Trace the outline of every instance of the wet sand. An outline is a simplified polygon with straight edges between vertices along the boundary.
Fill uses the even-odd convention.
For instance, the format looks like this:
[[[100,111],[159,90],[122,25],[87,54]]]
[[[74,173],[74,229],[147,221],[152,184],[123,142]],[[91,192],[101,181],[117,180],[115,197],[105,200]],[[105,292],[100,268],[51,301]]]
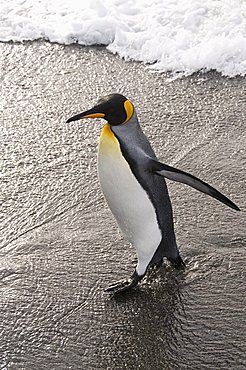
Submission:
[[[182,369],[245,369],[245,295],[245,203],[246,91],[244,78],[229,79],[212,72],[170,82],[167,76],[151,72],[141,64],[125,61],[107,52],[103,47],[89,48],[36,42],[21,44],[0,44],[1,86],[1,137],[0,141],[1,161],[1,177],[0,322],[0,369],[16,370],[51,369],[139,369],[143,370]],[[189,172],[208,182],[233,200],[243,211],[236,212],[214,200],[183,185],[168,182],[174,213],[176,234],[181,254],[188,265],[184,273],[173,271],[166,264],[157,272],[151,271],[137,290],[131,294],[113,298],[102,290],[112,282],[128,276],[132,273],[136,259],[134,249],[122,238],[101,194],[96,174],[96,156],[98,139],[102,125],[100,121],[65,123],[68,117],[92,106],[99,97],[112,92],[122,92],[134,102],[144,131],[149,138],[160,160]]]

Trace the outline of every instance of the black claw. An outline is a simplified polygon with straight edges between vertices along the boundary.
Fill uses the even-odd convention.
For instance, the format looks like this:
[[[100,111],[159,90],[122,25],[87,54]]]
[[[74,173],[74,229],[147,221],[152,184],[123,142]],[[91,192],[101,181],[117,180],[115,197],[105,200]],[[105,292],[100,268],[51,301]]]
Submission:
[[[138,284],[134,281],[123,281],[112,285],[105,289],[106,292],[110,292],[114,294],[118,294],[124,292],[125,292],[131,289]]]
[[[107,288],[104,290],[107,292],[111,292],[118,291],[120,288],[120,290],[126,286],[127,286],[131,283],[128,281],[121,281],[117,282],[111,285]]]

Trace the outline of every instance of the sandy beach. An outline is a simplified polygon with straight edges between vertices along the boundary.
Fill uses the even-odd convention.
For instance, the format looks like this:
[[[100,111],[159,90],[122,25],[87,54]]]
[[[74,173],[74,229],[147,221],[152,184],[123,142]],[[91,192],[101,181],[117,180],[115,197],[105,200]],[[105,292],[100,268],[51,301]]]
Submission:
[[[245,279],[246,133],[246,90],[245,77],[227,78],[215,72],[211,72],[174,80],[169,76],[151,71],[142,64],[123,60],[107,51],[104,47],[65,46],[38,41],[23,44],[0,43],[1,103],[1,137],[0,141],[1,161],[0,327],[0,369],[17,370],[69,369],[128,370],[222,369],[245,370]],[[235,212],[215,200],[181,184],[167,182],[173,206],[176,234],[181,254],[187,265],[185,272],[172,271],[167,263],[157,272],[151,271],[142,283],[133,293],[114,299],[103,290],[113,281],[120,280],[132,273],[136,258],[135,251],[122,237],[101,193],[97,177],[97,145],[103,122],[99,120],[65,123],[67,118],[93,106],[100,97],[115,92],[128,96],[136,107],[142,127],[161,161],[191,173],[209,183],[230,198],[241,208],[241,212]]]

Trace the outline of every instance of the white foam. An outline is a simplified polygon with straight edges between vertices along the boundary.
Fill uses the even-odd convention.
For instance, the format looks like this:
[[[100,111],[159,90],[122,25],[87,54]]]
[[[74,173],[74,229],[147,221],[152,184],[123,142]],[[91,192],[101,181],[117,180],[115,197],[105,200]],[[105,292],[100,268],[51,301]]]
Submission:
[[[164,0],[84,0],[2,0],[0,15],[0,41],[17,41],[32,40],[43,38],[53,42],[68,44],[76,42],[83,45],[105,44],[110,51],[118,53],[121,57],[150,63],[152,68],[162,71],[170,71],[187,75],[197,71],[214,69],[226,76],[246,75],[246,2],[242,0]]]

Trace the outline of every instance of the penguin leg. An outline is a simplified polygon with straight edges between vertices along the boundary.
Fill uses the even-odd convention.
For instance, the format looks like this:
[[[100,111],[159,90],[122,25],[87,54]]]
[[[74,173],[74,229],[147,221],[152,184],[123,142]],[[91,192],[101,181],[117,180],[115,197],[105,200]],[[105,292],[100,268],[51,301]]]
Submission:
[[[125,292],[131,289],[137,285],[140,280],[145,276],[143,275],[139,276],[135,269],[135,271],[130,280],[126,281],[121,281],[111,285],[107,288],[105,290],[106,292],[110,292],[114,294],[117,294]]]
[[[138,250],[138,262],[135,271],[131,277],[131,279],[127,281],[122,281],[114,284],[108,287],[105,291],[110,292],[114,294],[125,292],[133,288],[134,287],[142,280],[146,273],[152,259],[153,255],[154,254],[153,249],[149,249],[146,254],[146,251],[143,252]],[[158,262],[160,261],[155,261]]]

